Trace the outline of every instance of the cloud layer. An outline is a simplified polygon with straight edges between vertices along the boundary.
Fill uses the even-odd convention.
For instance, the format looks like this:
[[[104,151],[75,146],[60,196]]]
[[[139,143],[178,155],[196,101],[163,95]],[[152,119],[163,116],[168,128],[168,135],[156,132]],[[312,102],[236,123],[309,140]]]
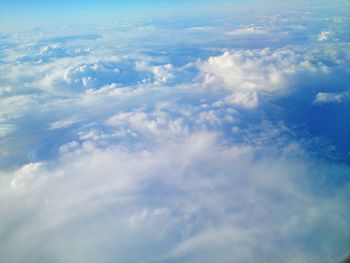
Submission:
[[[332,10],[328,13],[315,9],[314,13],[299,12],[252,15],[232,14],[219,17],[146,21],[133,24],[107,23],[70,31],[66,28],[52,31],[22,32],[1,35],[4,44],[0,48],[0,261],[14,262],[146,262],[337,262],[349,252],[349,207],[350,145],[347,141],[350,124],[349,99],[349,40],[343,32],[349,23],[342,14]]]

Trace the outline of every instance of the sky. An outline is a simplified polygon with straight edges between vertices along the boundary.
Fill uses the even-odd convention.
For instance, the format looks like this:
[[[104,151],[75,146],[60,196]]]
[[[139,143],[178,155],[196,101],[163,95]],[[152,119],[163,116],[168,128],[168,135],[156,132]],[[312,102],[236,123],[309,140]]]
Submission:
[[[274,1],[166,1],[15,1],[1,1],[0,40],[0,262],[12,263],[121,262],[203,263],[260,262],[316,263],[340,262],[350,255],[350,140],[350,34],[349,4],[344,1],[290,1],[282,5]]]
[[[164,12],[171,15],[173,13],[187,13],[202,9],[208,5],[211,1],[185,1],[181,0],[174,2],[170,1],[152,0],[141,1],[137,0],[129,1],[125,0],[115,1],[110,0],[94,1],[90,0],[86,1],[39,1],[35,0],[25,1],[18,1],[5,1],[2,4],[2,14],[4,21],[9,20],[13,23],[19,24],[25,22],[31,22],[39,24],[52,23],[61,23],[67,19],[71,22],[75,23],[84,21],[114,19],[122,18],[133,19],[141,17],[164,14]],[[227,1],[221,0],[223,4]]]
[[[290,0],[281,2],[270,0],[257,1],[255,0],[220,0],[216,1],[210,0],[181,0],[175,1],[153,0],[100,0],[102,1],[89,0],[83,1],[79,0],[71,1],[65,0],[59,1],[51,0],[47,1],[31,0],[26,1],[22,0],[5,0],[1,2],[0,15],[1,29],[6,31],[13,28],[22,29],[31,26],[40,26],[70,24],[116,20],[133,20],[142,18],[163,17],[175,15],[187,15],[210,14],[217,13],[229,10],[245,10],[250,13],[252,10],[273,9],[287,9],[293,7],[303,8],[305,6],[337,4],[345,5],[349,5],[346,0],[336,0],[330,1],[326,0],[316,1],[299,0],[295,1]]]

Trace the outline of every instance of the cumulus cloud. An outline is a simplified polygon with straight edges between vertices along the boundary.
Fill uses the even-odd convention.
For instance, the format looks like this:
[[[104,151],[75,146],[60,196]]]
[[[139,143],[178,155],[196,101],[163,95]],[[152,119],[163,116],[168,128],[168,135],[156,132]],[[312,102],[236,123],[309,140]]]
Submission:
[[[173,120],[169,120],[167,114],[162,112],[156,112],[148,114],[144,112],[124,112],[119,114],[118,114],[111,117],[107,120],[107,124],[116,127],[121,127],[127,125],[128,128],[130,128],[136,132],[145,133],[149,133],[155,136],[159,135],[165,131],[176,134],[181,133],[184,129],[182,123],[182,119],[180,118]]]
[[[136,64],[136,68],[142,71],[144,71],[152,73],[154,77],[154,84],[157,85],[165,84],[174,78],[174,69],[173,65],[169,64],[154,66],[147,64],[143,62],[137,62]],[[145,80],[142,81],[145,82]]]
[[[256,92],[236,92],[226,98],[225,101],[231,104],[240,105],[248,109],[253,109],[257,107],[259,103],[258,96]]]
[[[175,76],[174,68],[171,64],[157,65],[152,65],[146,60],[137,59],[131,58],[114,57],[104,60],[100,60],[98,59],[91,63],[80,62],[79,60],[69,66],[64,66],[58,70],[55,68],[49,71],[37,82],[38,86],[44,89],[54,89],[58,91],[63,90],[75,92],[80,92],[83,90],[96,90],[102,87],[115,84],[121,87],[128,86],[126,87],[141,85],[162,85],[171,82]]]
[[[315,58],[313,59],[295,50],[283,49],[274,50],[266,49],[261,50],[240,50],[226,51],[223,55],[211,57],[206,61],[199,62],[199,67],[203,75],[205,85],[229,90],[234,94],[226,99],[229,102],[240,105],[247,108],[254,108],[258,106],[258,94],[276,94],[285,92],[293,81],[293,78],[298,78],[299,75],[306,74],[326,74],[328,71],[328,67],[320,61],[315,62]]]
[[[68,88],[72,90],[78,90],[92,88],[96,89],[104,85],[115,83],[122,85],[134,85],[148,77],[144,74],[143,76],[133,69],[134,65],[128,61],[125,63],[120,63],[112,60],[107,62],[100,61],[100,62],[89,64],[82,63],[75,66],[70,66],[59,71],[55,71],[45,76],[40,82],[41,86],[49,88],[56,87],[57,89]]]
[[[30,54],[25,55],[19,57],[17,61],[21,63],[42,64],[43,63],[51,62],[57,59],[67,58],[72,57],[77,57],[81,56],[86,55],[90,52],[90,48],[72,48],[65,46],[63,42],[47,42],[42,44],[32,46],[30,47],[31,51]]]
[[[292,76],[300,72],[315,72],[319,71],[327,72],[327,67],[321,64],[316,65],[312,63],[309,58],[299,53],[292,50],[285,49],[275,50],[264,49],[262,50],[250,50],[226,51],[222,56],[211,57],[200,65],[207,83],[216,82],[227,88],[246,91],[251,91],[272,92],[280,90],[286,87],[286,81],[288,76]]]

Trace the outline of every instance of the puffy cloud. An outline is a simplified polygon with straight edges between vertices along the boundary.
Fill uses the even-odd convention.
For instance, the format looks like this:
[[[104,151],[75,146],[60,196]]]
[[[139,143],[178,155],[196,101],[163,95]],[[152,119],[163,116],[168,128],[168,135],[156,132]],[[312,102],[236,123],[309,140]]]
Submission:
[[[76,48],[72,49],[63,47],[61,43],[50,43],[42,45],[38,51],[39,55],[36,55],[36,51],[34,55],[26,55],[18,59],[18,62],[23,63],[30,63],[39,64],[44,63],[58,59],[68,57],[75,57],[85,55],[89,53],[89,48],[82,49],[78,48]],[[35,51],[37,50],[34,47]]]
[[[300,72],[327,72],[327,67],[321,63],[315,65],[308,57],[296,52],[292,50],[282,49],[274,51],[267,49],[261,50],[250,50],[226,51],[222,56],[211,57],[199,66],[203,72],[207,85],[212,83],[234,90],[248,91],[269,92],[278,91],[286,87],[286,83],[288,76],[292,76]]]
[[[143,62],[140,62],[136,63],[136,68],[142,71],[151,72],[154,76],[154,84],[157,85],[165,84],[174,78],[174,69],[173,65],[169,64],[162,65],[156,66],[147,65],[147,64]]]
[[[113,146],[103,149],[95,148],[93,141],[87,141],[81,146],[71,143],[70,151],[64,151],[55,163],[30,163],[9,174],[3,174],[1,187],[2,199],[1,212],[4,216],[0,227],[7,230],[7,234],[1,237],[1,256],[11,262],[22,262],[26,257],[24,251],[36,251],[31,257],[33,262],[42,261],[49,255],[63,262],[67,257],[65,250],[70,247],[69,259],[93,263],[98,257],[110,263],[119,258],[135,263],[141,256],[146,263],[156,260],[167,262],[179,261],[188,262],[198,261],[211,262],[215,259],[221,262],[229,262],[233,258],[238,261],[256,262],[260,258],[286,260],[293,262],[324,262],[333,261],[346,251],[347,215],[339,211],[348,211],[348,184],[342,186],[325,183],[331,175],[342,176],[334,166],[319,167],[312,162],[277,154],[265,148],[262,153],[252,147],[225,146],[220,143],[218,134],[208,133],[197,133],[176,141],[171,140],[150,150]],[[337,193],[324,195],[326,188]],[[346,176],[348,168],[344,167],[341,173]],[[23,253],[10,253],[14,249]],[[262,154],[264,158],[256,158]]]
[[[235,104],[243,106],[245,108],[249,109],[253,109],[257,107],[259,103],[258,96],[256,92],[235,92],[224,100],[231,104]]]
[[[26,95],[22,94],[24,95],[16,95],[3,98],[0,102],[0,109],[1,107],[0,116],[0,123],[3,122],[7,122],[20,117],[36,104],[37,101],[39,101],[38,97],[35,95]]]
[[[120,128],[126,125],[126,127],[132,130],[137,133],[143,133],[150,134],[154,136],[160,135],[165,132],[169,132],[171,134],[179,134],[183,133],[186,129],[183,125],[183,121],[180,117],[174,120],[169,120],[167,114],[163,112],[156,112],[149,114],[142,112],[123,112],[109,118],[106,122],[109,125]]]
[[[223,88],[233,92],[226,100],[231,103],[237,104],[247,108],[254,108],[259,105],[258,95],[282,93],[286,91],[293,79],[303,74],[324,74],[329,71],[326,65],[317,60],[294,50],[284,49],[272,50],[266,49],[260,50],[242,50],[226,51],[223,55],[211,57],[207,60],[199,63],[199,67],[203,75],[205,85],[211,86],[217,88]]]
[[[134,85],[150,77],[144,73],[138,72],[134,69],[134,65],[132,61],[120,62],[111,60],[106,62],[101,61],[96,63],[90,64],[81,63],[75,66],[70,66],[59,71],[55,71],[45,76],[45,77],[40,83],[45,87],[61,89],[65,87],[78,90],[92,88],[96,89],[104,85],[116,83],[122,85]]]
[[[350,94],[347,92],[339,93],[335,93],[319,92],[315,97],[315,98],[314,102],[317,103],[321,104],[324,103],[339,103],[346,99],[350,98]]]
[[[332,32],[328,31],[322,31],[318,36],[318,41],[325,41],[329,39],[333,34]]]
[[[77,61],[75,65],[67,66],[49,71],[38,83],[39,87],[46,89],[52,89],[61,90],[68,89],[71,91],[80,92],[83,90],[95,90],[110,85],[117,85],[121,87],[127,87],[141,85],[161,85],[170,82],[175,76],[174,68],[171,64],[157,65],[151,65],[146,61],[127,57],[123,58],[116,57],[105,60],[97,60],[90,64],[84,63]]]

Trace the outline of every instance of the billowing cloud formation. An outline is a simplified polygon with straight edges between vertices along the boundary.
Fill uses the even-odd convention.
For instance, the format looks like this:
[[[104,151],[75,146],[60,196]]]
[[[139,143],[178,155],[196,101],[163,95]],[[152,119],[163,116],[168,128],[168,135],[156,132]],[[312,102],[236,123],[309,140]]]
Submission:
[[[117,258],[135,262],[141,257],[146,262],[160,261],[211,262],[216,259],[223,263],[232,260],[254,262],[263,254],[265,259],[295,262],[324,261],[330,247],[339,254],[346,250],[348,224],[342,213],[348,209],[349,185],[328,185],[327,193],[336,191],[336,195],[323,194],[326,186],[321,182],[323,176],[340,176],[332,167],[319,167],[298,159],[299,151],[296,145],[289,145],[281,156],[272,152],[264,152],[265,158],[256,158],[262,153],[250,147],[224,146],[218,142],[217,133],[197,133],[182,139],[174,139],[150,150],[129,150],[116,146],[100,150],[90,140],[62,155],[54,166],[42,163],[27,164],[2,180],[3,219],[2,226],[6,226],[6,235],[2,236],[2,256],[13,262],[19,262],[25,259],[24,255],[40,246],[40,251],[34,253],[33,260],[41,262],[47,258],[59,256],[61,262],[68,258],[92,263],[101,258],[105,262],[112,262]],[[24,254],[11,254],[12,250],[21,250]],[[343,173],[347,173],[348,168],[344,167]],[[325,259],[332,260],[330,255]]]
[[[292,14],[261,15],[248,18],[240,15],[198,20],[147,21],[142,24],[124,25],[112,22],[81,29],[86,35],[43,32],[33,34],[29,32],[2,35],[0,79],[0,262],[22,262],[170,262],[335,262],[345,256],[349,250],[350,189],[349,144],[347,140],[349,129],[349,43],[343,31],[347,20],[330,19],[319,14],[296,12]],[[329,32],[335,37],[319,40],[316,32]],[[328,22],[326,28],[320,20]]]
[[[320,61],[315,57],[288,49],[281,49],[274,51],[267,49],[261,50],[242,50],[227,52],[220,56],[211,57],[206,61],[199,65],[203,74],[204,81],[206,85],[227,89],[234,93],[226,100],[230,102],[248,108],[253,108],[258,106],[258,94],[264,94],[281,93],[286,92],[290,85],[294,84],[294,80],[298,79],[304,75],[313,75],[327,74],[329,70],[327,66]]]

